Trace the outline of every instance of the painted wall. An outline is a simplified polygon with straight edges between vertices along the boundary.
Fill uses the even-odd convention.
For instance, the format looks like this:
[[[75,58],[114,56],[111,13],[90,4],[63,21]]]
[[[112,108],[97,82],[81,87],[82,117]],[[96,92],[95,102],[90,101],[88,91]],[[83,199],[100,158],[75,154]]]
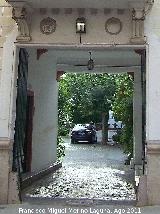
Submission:
[[[13,29],[14,23],[14,22],[11,17],[12,17],[12,8],[5,0],[1,0],[0,3],[0,78],[1,80],[2,64],[3,48],[4,43],[6,39],[6,35]]]
[[[98,14],[92,16],[88,9],[86,10],[84,15],[79,15],[76,9],[71,13],[67,15],[64,13],[64,9],[60,10],[60,14],[53,15],[49,9],[45,15],[40,14],[40,10],[38,9],[34,11],[32,18],[31,30],[32,40],[33,43],[37,42],[48,43],[60,43],[58,44],[67,43],[71,44],[74,43],[79,43],[79,34],[76,34],[76,18],[83,16],[86,18],[86,29],[87,33],[82,36],[82,43],[105,43],[112,44],[116,43],[123,44],[128,44],[131,37],[131,14],[129,10],[124,10],[124,14],[118,14],[116,10],[111,10],[109,14],[104,14],[104,10],[98,10]],[[121,32],[117,35],[111,35],[105,31],[105,23],[107,19],[112,17],[115,17],[120,19],[123,24]],[[41,33],[40,28],[40,24],[41,20],[48,17],[50,17],[56,20],[56,30],[53,34],[47,35]]]
[[[34,91],[35,95],[35,108],[33,124],[33,133],[32,140],[33,138],[32,151],[32,171],[41,169],[52,163],[56,160],[56,149],[57,127],[57,103],[58,89],[57,85],[55,68],[54,63],[47,63],[47,54],[42,55],[38,61],[36,55],[36,49],[31,49],[33,50],[29,50],[29,66],[28,83],[28,87]]]
[[[160,54],[159,46],[160,48],[160,23],[159,25],[160,17],[160,1],[156,0],[153,7],[151,11],[147,17],[145,24],[145,29],[147,37],[147,43],[149,44],[147,54],[148,54],[147,61],[147,114],[147,140],[160,140],[160,133],[159,129],[160,123],[159,117],[160,119],[160,113],[159,109],[160,103]]]
[[[147,188],[148,204],[160,204],[160,199],[159,195],[160,187],[160,180],[158,179],[160,176],[160,131],[159,127],[160,123],[160,48],[159,50],[160,44],[160,5],[160,1],[156,0],[151,11],[148,15],[145,24],[145,31],[146,31],[148,47],[147,52],[147,76],[146,74],[147,92],[146,96],[147,98],[147,104],[146,108],[147,114],[147,122],[146,126],[147,136],[147,172],[146,170],[147,178]]]
[[[11,129],[15,128],[14,127],[14,124],[12,124],[12,115],[13,95],[13,91],[15,87],[15,83],[16,79],[14,70],[15,60],[14,53],[15,55],[15,47],[14,43],[16,39],[17,32],[16,29],[9,34],[3,46],[2,70],[3,72],[1,73],[0,90],[0,99],[1,97],[0,106],[0,137],[6,137],[10,139],[11,135]]]
[[[13,53],[15,49],[14,42],[16,41],[17,29],[18,28],[14,29],[15,24],[13,19],[11,18],[12,16],[12,8],[5,0],[1,0],[0,3],[0,137],[11,138],[12,139],[11,135],[12,123],[11,107],[13,103],[12,102],[13,95],[12,90],[14,86],[14,71],[13,73],[14,65],[15,58],[13,54]]]

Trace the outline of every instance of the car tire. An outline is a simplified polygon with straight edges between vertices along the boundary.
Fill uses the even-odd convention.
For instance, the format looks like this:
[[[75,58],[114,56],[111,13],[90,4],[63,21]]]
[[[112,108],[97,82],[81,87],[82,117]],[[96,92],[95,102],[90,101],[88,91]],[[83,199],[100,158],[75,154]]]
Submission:
[[[90,142],[92,145],[95,141],[95,140],[93,136],[92,137],[92,138]]]
[[[78,141],[74,139],[71,139],[71,143],[74,144],[78,143]]]
[[[75,140],[73,139],[71,139],[71,144],[74,144],[75,142]]]
[[[96,135],[94,142],[97,143],[97,137]]]

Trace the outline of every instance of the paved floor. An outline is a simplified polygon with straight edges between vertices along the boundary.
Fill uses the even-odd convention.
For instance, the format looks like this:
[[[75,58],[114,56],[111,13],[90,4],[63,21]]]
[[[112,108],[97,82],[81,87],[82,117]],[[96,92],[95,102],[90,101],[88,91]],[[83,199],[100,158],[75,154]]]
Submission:
[[[129,169],[129,167],[124,165],[125,156],[122,150],[117,146],[103,146],[99,144],[71,144],[69,139],[65,139],[66,155],[63,161],[63,167],[55,173],[38,182],[37,185],[34,185],[26,191],[26,195],[31,197],[54,198],[95,199],[102,200],[135,200],[135,196],[133,184],[133,171]]]
[[[98,181],[102,179],[103,181],[106,177],[106,183],[110,181],[108,185],[108,190],[113,190],[107,195],[116,197],[120,188],[123,193],[126,192],[123,196],[130,198],[130,196],[134,197],[133,188],[128,189],[126,183],[132,180],[131,172],[123,164],[125,157],[120,148],[115,147],[111,146],[104,147],[96,145],[71,145],[66,139],[66,156],[64,160],[64,165],[61,171],[57,175],[57,177],[54,181],[53,175],[45,179],[43,184],[42,180],[41,182],[42,186],[37,187],[38,194],[42,194],[41,193],[40,189],[46,187],[53,184],[56,179],[61,179],[64,175],[67,176],[68,174],[70,182],[74,180],[77,186],[76,180],[81,178],[89,183],[88,187],[93,181],[93,176],[95,180],[99,177]],[[74,200],[68,199],[64,200],[58,196],[53,199],[45,197],[37,198],[30,198],[30,201],[21,204],[9,205],[0,205],[0,214],[18,214],[22,213],[45,214],[51,213],[52,214],[95,214],[138,214],[160,214],[160,206],[155,206],[137,207],[130,205],[124,205],[124,200],[121,200],[121,205],[119,200],[115,200],[113,205],[108,205],[108,200],[105,200],[102,204],[100,200],[95,203],[94,199],[78,200],[80,199]],[[100,196],[104,196],[105,190],[100,188],[101,192],[104,193]],[[72,168],[71,175],[69,170],[70,166]],[[105,169],[109,170],[109,173],[106,173]],[[76,170],[73,174],[73,167]],[[34,193],[33,188],[30,193]],[[98,194],[101,194],[100,191],[97,191]],[[89,169],[91,165],[92,171]],[[115,192],[113,196],[111,192]],[[46,183],[47,179],[50,182]],[[129,191],[132,194],[128,195]],[[79,167],[82,163],[82,167]],[[76,178],[72,180],[72,177]],[[115,183],[115,189],[113,188]],[[50,195],[54,195],[54,192]],[[78,175],[83,175],[82,177]],[[67,172],[67,175],[64,173]]]

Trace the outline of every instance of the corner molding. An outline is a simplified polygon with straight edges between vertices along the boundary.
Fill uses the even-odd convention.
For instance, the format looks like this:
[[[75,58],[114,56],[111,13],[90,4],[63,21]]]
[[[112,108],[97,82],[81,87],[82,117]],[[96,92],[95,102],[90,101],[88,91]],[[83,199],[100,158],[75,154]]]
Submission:
[[[32,8],[28,5],[23,4],[21,5],[16,5],[16,3],[14,7],[13,5],[12,18],[14,19],[18,26],[18,30],[19,34],[16,39],[17,41],[22,42],[26,42],[31,41],[30,28],[30,20],[32,12]]]

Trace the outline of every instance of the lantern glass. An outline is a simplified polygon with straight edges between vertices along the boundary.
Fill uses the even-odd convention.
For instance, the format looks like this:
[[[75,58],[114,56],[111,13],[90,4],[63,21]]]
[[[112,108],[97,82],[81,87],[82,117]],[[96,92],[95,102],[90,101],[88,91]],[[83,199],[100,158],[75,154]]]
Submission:
[[[76,23],[76,32],[79,33],[86,33],[86,23],[85,18],[81,17],[82,18],[77,18]]]

